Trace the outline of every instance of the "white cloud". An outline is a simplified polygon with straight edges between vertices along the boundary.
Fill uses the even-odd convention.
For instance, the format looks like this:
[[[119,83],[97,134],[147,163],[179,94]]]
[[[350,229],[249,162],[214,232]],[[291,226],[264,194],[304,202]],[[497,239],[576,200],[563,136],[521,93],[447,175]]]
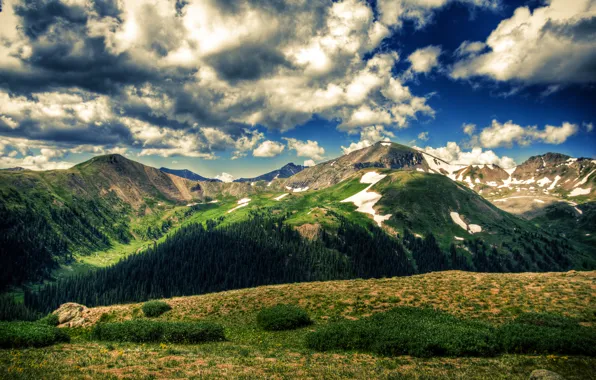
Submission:
[[[474,134],[476,127],[476,125],[474,124],[468,123],[462,125],[462,128],[465,134],[471,136]]]
[[[326,150],[322,147],[320,147],[317,141],[307,140],[306,142],[292,138],[283,138],[287,141],[289,150],[295,150],[298,157],[307,157],[315,160],[319,160],[323,159],[323,156]]]
[[[585,83],[594,82],[596,78],[594,63],[596,59],[596,41],[592,27],[596,6],[594,0],[550,0],[545,7],[536,8],[532,13],[528,7],[518,7],[512,17],[502,21],[486,40],[487,52],[481,53],[481,43],[464,42],[458,51],[465,52],[468,56],[455,64],[451,70],[451,77],[459,79],[481,76],[485,76],[498,81],[516,80],[531,84],[540,83],[550,84]]]
[[[222,181],[223,182],[234,182],[232,181],[236,178],[234,176],[228,173],[224,172],[223,172],[220,174],[215,176],[215,179],[218,179]]]
[[[260,144],[253,152],[253,156],[258,157],[274,157],[282,153],[286,146],[276,141],[267,140]]]
[[[378,126],[370,126],[363,129],[360,134],[360,141],[356,142],[352,142],[348,147],[340,146],[344,154],[348,154],[354,151],[362,149],[370,146],[379,141],[390,141],[390,137],[394,137],[395,136],[391,131],[387,131],[383,126],[376,125]]]
[[[438,59],[441,54],[441,48],[438,46],[429,46],[424,48],[418,49],[409,56],[408,59],[411,64],[411,68],[414,72],[419,73],[429,73],[431,70],[439,65]]]
[[[429,132],[422,132],[418,134],[417,138],[422,141],[427,141],[429,138]]]
[[[466,57],[476,55],[486,48],[486,44],[482,42],[478,42],[463,41],[460,45],[455,52],[455,56],[462,57]]]
[[[583,125],[585,128],[587,132],[592,132],[594,127],[593,123],[584,122]]]
[[[310,159],[309,160],[305,160],[303,164],[303,166],[307,167],[311,167],[316,165],[316,162],[314,160]]]
[[[446,146],[437,148],[428,147],[424,148],[413,147],[453,164],[471,165],[474,164],[492,164],[497,165],[503,168],[510,168],[516,166],[515,162],[512,158],[505,156],[499,157],[491,150],[482,151],[482,148],[477,147],[469,151],[462,151],[458,144],[454,142],[448,142]]]
[[[3,137],[0,136],[0,168],[20,167],[32,170],[43,170],[66,169],[71,167],[75,164],[61,159],[69,152],[65,149],[57,149],[43,142],[33,141],[24,139]]]
[[[348,154],[354,151],[362,149],[370,146],[373,144],[368,140],[362,140],[356,143],[352,142],[348,147],[341,146],[341,148],[343,152],[343,154]]]
[[[31,139],[42,139],[72,146],[89,145],[109,149],[115,146],[141,149],[140,155],[181,156],[214,159],[220,151],[232,151],[232,159],[243,157],[256,149],[265,136],[253,129],[256,124],[284,132],[304,123],[314,115],[339,122],[341,130],[355,133],[374,125],[405,127],[414,119],[435,116],[424,95],[412,93],[394,67],[399,58],[397,53],[379,49],[383,40],[399,29],[404,20],[413,20],[420,27],[427,23],[434,12],[453,2],[495,9],[497,0],[378,0],[376,10],[365,0],[330,1],[326,0],[276,2],[275,7],[267,2],[241,0],[230,2],[208,0],[175,2],[184,8],[177,10],[172,0],[120,0],[101,10],[85,2],[70,0],[60,2],[65,13],[79,16],[78,22],[64,22],[61,17],[47,16],[48,24],[32,37],[26,34],[25,17],[38,17],[30,13],[47,11],[48,2],[39,2],[39,9],[24,6],[18,17],[12,11],[12,4],[26,4],[26,0],[12,0],[3,13],[0,34],[4,54],[0,55],[0,75],[26,95],[20,96],[0,90],[0,132]]]
[[[483,129],[478,137],[478,141],[480,145],[486,148],[493,148],[505,146],[510,147],[516,144],[522,146],[526,146],[534,142],[542,142],[548,144],[560,144],[564,142],[578,131],[578,125],[565,122],[560,127],[548,125],[541,131],[535,126],[529,126],[525,127],[515,124],[511,121],[500,123],[494,119],[491,126]]]

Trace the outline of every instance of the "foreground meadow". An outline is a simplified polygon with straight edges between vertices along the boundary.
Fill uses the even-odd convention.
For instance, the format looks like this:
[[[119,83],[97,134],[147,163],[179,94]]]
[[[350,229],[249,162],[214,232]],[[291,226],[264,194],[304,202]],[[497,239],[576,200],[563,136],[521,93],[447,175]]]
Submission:
[[[306,348],[305,336],[328,324],[348,320],[357,320],[401,306],[433,308],[466,320],[476,320],[500,327],[526,312],[548,313],[572,318],[585,328],[593,328],[596,317],[596,272],[497,274],[483,274],[452,271],[388,279],[321,282],[268,286],[165,300],[173,308],[153,320],[160,321],[207,321],[217,323],[225,327],[226,341],[191,345],[162,343],[99,342],[92,339],[90,330],[97,323],[144,319],[140,304],[120,305],[92,308],[84,328],[68,329],[72,341],[43,348],[11,349],[0,350],[0,378],[20,379],[57,378],[345,378],[464,378],[527,379],[533,369],[550,369],[569,379],[591,379],[596,371],[596,357],[553,354],[507,354],[488,357],[436,357],[424,358],[407,356],[387,357],[359,351],[331,351],[319,352]],[[304,308],[314,321],[313,325],[290,331],[264,331],[257,326],[256,315],[261,308],[277,304],[293,304]]]

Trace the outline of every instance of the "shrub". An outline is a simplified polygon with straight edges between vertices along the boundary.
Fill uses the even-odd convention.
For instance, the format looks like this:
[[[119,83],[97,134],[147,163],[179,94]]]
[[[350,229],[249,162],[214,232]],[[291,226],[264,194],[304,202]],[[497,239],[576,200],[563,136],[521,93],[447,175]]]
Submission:
[[[148,301],[143,304],[142,309],[146,317],[155,317],[159,316],[168,311],[172,309],[166,302],[160,301]]]
[[[419,357],[440,356],[491,356],[496,354],[499,347],[493,327],[482,323],[460,320],[448,314],[430,309],[419,309],[407,307],[402,307],[355,321],[346,321],[326,326],[306,336],[306,346],[317,350],[350,349],[368,351],[383,355],[410,355]]]
[[[220,341],[225,340],[223,327],[217,324],[206,322],[168,322],[141,320],[132,320],[119,323],[100,323],[95,326],[92,332],[92,338],[104,341],[111,341],[144,343],[155,342],[180,343],[198,343],[212,341]]]
[[[312,322],[307,312],[301,308],[291,305],[279,305],[263,309],[257,314],[257,322],[258,326],[265,330],[270,331],[290,330],[295,329],[312,324]]]
[[[0,322],[0,348],[40,347],[48,346],[57,343],[70,341],[70,337],[65,331],[58,328],[41,323],[27,322]]]
[[[47,316],[38,320],[37,323],[40,323],[45,324],[51,326],[57,326],[59,323],[59,319],[57,315],[53,314],[48,314]]]
[[[523,313],[515,319],[515,323],[528,325],[548,327],[559,328],[575,328],[579,326],[577,321],[571,318],[559,315],[547,313]]]
[[[579,326],[573,327],[553,327],[537,326],[529,324],[513,323],[502,326],[499,330],[499,339],[502,351],[509,353],[563,354],[578,355],[596,356],[596,330]]]

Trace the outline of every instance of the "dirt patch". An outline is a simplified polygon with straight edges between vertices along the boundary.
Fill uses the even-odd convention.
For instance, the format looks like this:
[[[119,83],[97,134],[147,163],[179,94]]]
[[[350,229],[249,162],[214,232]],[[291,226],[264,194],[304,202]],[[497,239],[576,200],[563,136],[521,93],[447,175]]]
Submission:
[[[318,238],[319,238],[321,231],[321,226],[319,223],[311,224],[307,223],[300,226],[296,227],[296,229],[300,234],[303,237],[310,240],[314,240]]]

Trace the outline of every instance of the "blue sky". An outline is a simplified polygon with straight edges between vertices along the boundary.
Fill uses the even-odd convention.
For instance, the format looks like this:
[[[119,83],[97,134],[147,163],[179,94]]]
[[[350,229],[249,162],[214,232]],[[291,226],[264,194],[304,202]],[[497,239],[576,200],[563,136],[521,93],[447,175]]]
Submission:
[[[252,177],[290,163],[320,162],[384,139],[424,149],[449,161],[465,163],[493,163],[508,167],[533,155],[555,151],[573,156],[596,157],[596,101],[596,59],[595,0],[578,0],[571,5],[563,0],[539,1],[453,0],[423,2],[378,0],[373,2],[352,0],[269,6],[266,1],[248,0],[229,5],[213,1],[189,1],[187,5],[168,0],[144,2],[96,0],[91,3],[55,0],[52,13],[26,6],[20,0],[9,0],[0,16],[0,136],[0,167],[21,166],[36,170],[68,167],[98,154],[116,152],[149,165],[189,169],[207,177],[226,172],[236,177]],[[475,127],[464,132],[463,125]]]

